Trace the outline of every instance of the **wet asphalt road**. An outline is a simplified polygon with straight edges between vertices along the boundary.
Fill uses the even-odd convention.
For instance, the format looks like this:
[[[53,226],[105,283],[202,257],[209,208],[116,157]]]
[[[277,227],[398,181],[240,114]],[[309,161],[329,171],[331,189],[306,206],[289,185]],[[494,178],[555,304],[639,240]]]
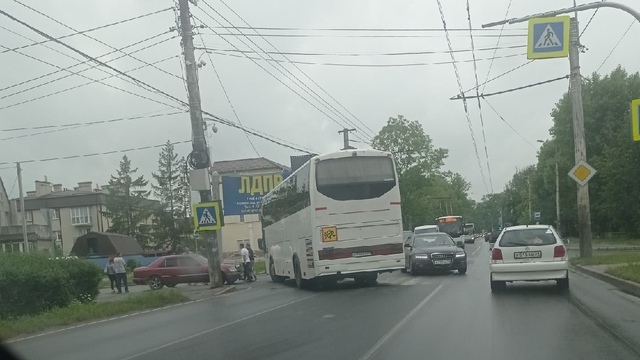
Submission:
[[[492,294],[489,288],[488,245],[479,241],[466,247],[470,257],[468,274],[447,273],[414,277],[399,272],[381,275],[377,287],[358,287],[347,281],[333,288],[318,292],[297,290],[290,284],[273,284],[264,276],[256,283],[238,286],[239,291],[216,298],[125,317],[11,342],[8,347],[27,359],[67,360],[86,359],[279,359],[478,359],[639,359],[639,354],[626,345],[640,342],[640,301],[618,293],[604,283],[575,273],[571,274],[571,294],[558,293],[554,283],[509,284],[507,292]],[[586,311],[602,315],[601,321],[595,321]]]

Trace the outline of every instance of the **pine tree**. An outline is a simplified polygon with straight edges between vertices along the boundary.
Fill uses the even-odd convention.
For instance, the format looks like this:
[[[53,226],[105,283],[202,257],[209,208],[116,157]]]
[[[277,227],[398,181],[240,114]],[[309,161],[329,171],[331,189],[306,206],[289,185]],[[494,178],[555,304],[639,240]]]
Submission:
[[[156,240],[156,248],[170,247],[174,252],[182,245],[183,239],[186,231],[184,223],[188,213],[189,205],[185,200],[186,193],[185,188],[189,189],[188,176],[188,171],[185,176],[186,163],[184,158],[179,158],[172,144],[168,140],[159,156],[158,167],[157,173],[151,173],[156,183],[152,185],[153,193],[161,202],[161,208],[156,210],[154,214],[154,236]],[[190,197],[190,189],[188,194]]]
[[[131,168],[131,162],[125,154],[120,163],[116,176],[112,175],[109,181],[108,192],[106,199],[106,212],[103,213],[110,219],[111,225],[108,231],[135,237],[144,248],[148,245],[149,237],[149,229],[146,223],[150,216],[152,210],[148,201],[149,191],[145,189],[149,182],[142,176],[133,178],[138,168]]]

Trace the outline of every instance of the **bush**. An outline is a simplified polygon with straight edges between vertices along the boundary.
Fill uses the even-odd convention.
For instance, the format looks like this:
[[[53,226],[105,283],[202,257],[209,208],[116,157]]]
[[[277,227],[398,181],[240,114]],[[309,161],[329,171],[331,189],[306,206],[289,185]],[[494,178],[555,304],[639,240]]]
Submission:
[[[98,286],[101,276],[101,271],[98,267],[83,260],[75,259],[52,259],[39,254],[7,253],[9,254],[0,254],[0,305],[0,318],[7,318],[40,313],[58,307],[65,307],[75,300],[79,301],[94,300],[98,293]]]
[[[140,264],[134,259],[129,259],[126,263],[126,268],[128,272],[133,272],[133,269],[137,268],[135,267],[140,267]]]

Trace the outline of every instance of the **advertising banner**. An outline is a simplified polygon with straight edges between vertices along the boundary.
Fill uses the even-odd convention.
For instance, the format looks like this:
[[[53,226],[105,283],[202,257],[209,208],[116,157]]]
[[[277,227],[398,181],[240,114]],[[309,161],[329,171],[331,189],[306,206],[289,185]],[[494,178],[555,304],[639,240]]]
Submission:
[[[261,205],[262,196],[266,194],[283,181],[288,174],[282,173],[267,174],[242,176],[222,176],[223,205],[224,209],[224,215],[236,215],[259,214]]]

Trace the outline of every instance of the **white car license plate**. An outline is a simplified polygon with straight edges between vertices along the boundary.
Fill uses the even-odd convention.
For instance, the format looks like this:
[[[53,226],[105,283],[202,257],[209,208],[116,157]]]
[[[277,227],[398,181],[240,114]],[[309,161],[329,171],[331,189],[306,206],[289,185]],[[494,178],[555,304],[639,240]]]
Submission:
[[[525,251],[523,252],[515,252],[514,254],[514,258],[517,259],[536,258],[541,258],[542,254],[541,251]]]
[[[451,264],[451,260],[433,260],[433,264],[436,265],[449,265]]]
[[[366,252],[356,252],[352,253],[352,256],[355,257],[360,257],[371,256],[372,254],[372,253],[368,251]]]

